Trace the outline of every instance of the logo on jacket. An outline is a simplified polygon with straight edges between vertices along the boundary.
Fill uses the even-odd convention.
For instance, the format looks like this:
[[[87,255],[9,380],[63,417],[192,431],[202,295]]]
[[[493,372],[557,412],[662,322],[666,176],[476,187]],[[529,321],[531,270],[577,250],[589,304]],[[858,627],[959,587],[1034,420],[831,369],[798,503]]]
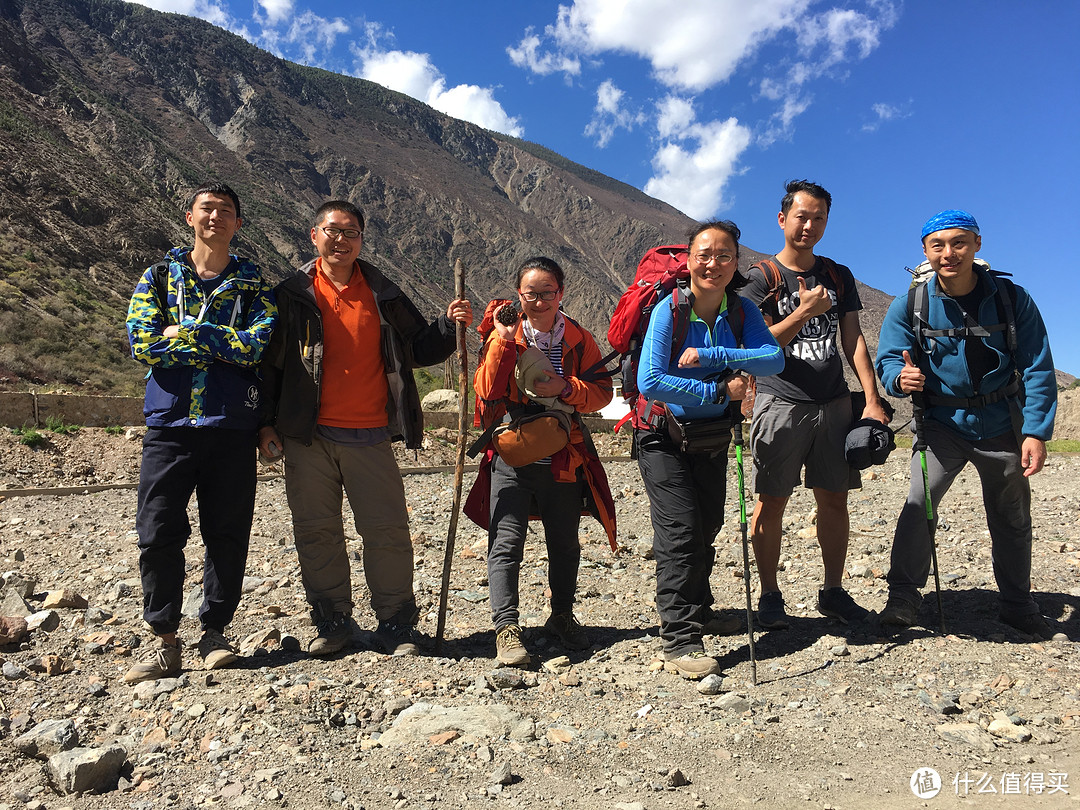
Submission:
[[[246,403],[246,407],[252,408],[256,408],[259,406],[260,396],[259,386],[253,385],[248,388],[247,395],[248,402]]]

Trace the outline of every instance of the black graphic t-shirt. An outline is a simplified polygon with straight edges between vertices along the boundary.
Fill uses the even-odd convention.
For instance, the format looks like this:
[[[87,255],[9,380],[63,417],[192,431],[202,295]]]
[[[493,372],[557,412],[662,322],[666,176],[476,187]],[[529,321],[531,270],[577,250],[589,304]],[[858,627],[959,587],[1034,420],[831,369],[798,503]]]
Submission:
[[[826,313],[811,318],[788,345],[784,347],[785,367],[778,375],[757,378],[758,391],[771,394],[788,401],[821,403],[830,401],[849,392],[843,373],[843,361],[839,343],[839,324],[842,314],[863,309],[853,275],[847,266],[834,264],[843,292],[843,300],[839,300],[837,285],[819,257],[811,271],[799,275],[773,258],[784,280],[776,296],[770,295],[771,279],[757,264],[749,269],[749,283],[739,293],[756,304],[775,325],[792,313],[799,306],[798,279],[802,275],[808,291],[820,285],[828,289],[833,305]]]

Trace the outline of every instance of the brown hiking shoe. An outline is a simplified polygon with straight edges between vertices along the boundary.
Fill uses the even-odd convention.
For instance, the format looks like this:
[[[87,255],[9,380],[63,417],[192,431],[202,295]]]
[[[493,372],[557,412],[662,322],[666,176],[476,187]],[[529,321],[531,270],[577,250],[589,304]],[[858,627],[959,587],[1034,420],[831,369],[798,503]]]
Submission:
[[[205,670],[212,670],[227,667],[237,660],[237,652],[228,641],[223,633],[213,628],[205,628],[197,646],[199,654],[203,660]]]
[[[177,637],[175,645],[166,644],[159,636],[154,646],[149,649],[144,660],[129,669],[123,679],[126,683],[135,684],[143,681],[175,676],[179,674],[181,669],[181,642]]]
[[[319,615],[315,621],[317,634],[308,645],[308,654],[313,657],[328,656],[340,651],[350,642],[352,635],[350,623],[350,617],[341,612],[334,612],[327,616]]]
[[[516,624],[509,624],[498,630],[496,634],[496,658],[502,665],[518,667],[526,666],[530,663],[531,658],[522,641],[522,628]]]
[[[687,679],[697,680],[711,674],[718,674],[720,670],[719,665],[715,658],[708,656],[703,650],[694,650],[690,652],[676,656],[669,654],[665,654],[664,670],[670,672],[674,672]]]
[[[552,614],[545,623],[544,629],[558,638],[566,649],[578,651],[588,649],[592,646],[584,627],[577,621],[572,612],[568,611],[564,613]]]

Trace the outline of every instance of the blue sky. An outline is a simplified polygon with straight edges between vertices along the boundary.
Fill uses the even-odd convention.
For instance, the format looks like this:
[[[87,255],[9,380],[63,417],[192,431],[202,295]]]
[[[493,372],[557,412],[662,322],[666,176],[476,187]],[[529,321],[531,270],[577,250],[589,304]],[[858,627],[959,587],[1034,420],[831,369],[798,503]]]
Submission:
[[[818,250],[850,266],[860,280],[895,296],[907,288],[906,267],[922,261],[919,234],[923,221],[944,208],[964,208],[976,215],[983,233],[981,256],[1031,290],[1048,325],[1056,366],[1080,377],[1080,342],[1072,337],[1072,302],[1080,287],[1062,254],[1079,240],[1077,190],[1080,185],[1080,95],[1075,45],[1080,36],[1080,4],[1069,0],[848,0],[613,0],[418,2],[343,3],[318,0],[143,0],[143,5],[205,18],[286,59],[378,81],[455,116],[530,140],[663,199],[694,218],[721,216],[738,222],[746,246],[771,253],[783,246],[775,217],[785,180],[804,177],[825,185],[835,197],[828,230]]]

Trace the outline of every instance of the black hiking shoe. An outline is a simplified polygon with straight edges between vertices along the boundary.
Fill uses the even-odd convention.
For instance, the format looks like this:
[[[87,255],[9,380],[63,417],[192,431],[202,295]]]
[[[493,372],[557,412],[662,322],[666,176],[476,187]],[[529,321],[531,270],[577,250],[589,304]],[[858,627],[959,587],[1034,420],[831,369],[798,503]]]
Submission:
[[[819,590],[817,608],[821,614],[838,620],[844,624],[848,624],[862,622],[871,612],[857,604],[847,591],[841,587],[834,587]]]
[[[757,618],[758,624],[764,629],[785,629],[789,627],[789,618],[785,610],[784,600],[781,591],[769,591],[761,594],[758,605]]]

